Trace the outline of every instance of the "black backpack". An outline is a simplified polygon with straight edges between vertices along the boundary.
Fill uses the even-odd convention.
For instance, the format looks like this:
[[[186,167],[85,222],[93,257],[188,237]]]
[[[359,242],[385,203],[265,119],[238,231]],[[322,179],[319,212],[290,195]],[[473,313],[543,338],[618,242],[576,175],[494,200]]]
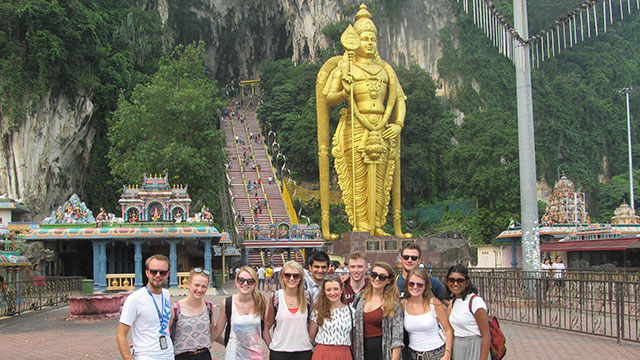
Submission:
[[[224,343],[225,347],[226,347],[229,341],[230,334],[231,328],[232,304],[233,300],[233,296],[228,296],[225,300],[225,309],[226,321],[227,319],[224,337]],[[264,320],[262,317],[260,322],[261,328],[261,335],[264,330]]]

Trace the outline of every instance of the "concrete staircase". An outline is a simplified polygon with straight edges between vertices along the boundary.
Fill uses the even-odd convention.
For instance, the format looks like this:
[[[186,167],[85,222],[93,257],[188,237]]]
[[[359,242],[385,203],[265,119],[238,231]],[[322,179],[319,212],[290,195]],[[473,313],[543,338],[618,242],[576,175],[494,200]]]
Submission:
[[[240,214],[244,219],[246,224],[257,224],[262,229],[266,229],[272,224],[277,224],[283,221],[290,223],[290,219],[288,215],[276,177],[264,144],[264,139],[260,131],[256,116],[256,105],[252,103],[245,109],[237,110],[235,116],[226,117],[221,125],[226,137],[226,150],[230,153],[231,165],[227,169],[227,173],[231,181],[231,190],[233,198],[233,205],[236,214]],[[254,211],[258,203],[262,204],[262,211]],[[240,120],[244,115],[244,121]],[[272,179],[271,184],[268,178]]]

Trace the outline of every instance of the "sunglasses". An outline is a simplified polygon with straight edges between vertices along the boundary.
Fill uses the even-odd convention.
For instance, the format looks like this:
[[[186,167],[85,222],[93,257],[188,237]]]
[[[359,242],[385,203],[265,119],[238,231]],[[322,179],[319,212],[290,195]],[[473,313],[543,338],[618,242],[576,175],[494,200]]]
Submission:
[[[411,287],[420,289],[424,287],[425,285],[425,283],[408,282],[408,286]]]
[[[300,279],[301,275],[302,274],[296,273],[283,273],[283,276],[287,279],[292,279],[296,280]]]
[[[200,268],[195,268],[194,267],[193,272],[198,274],[202,273],[206,275],[206,276],[210,276],[210,271]]]
[[[246,278],[238,277],[237,280],[238,284],[242,285],[243,283],[252,286],[250,285],[254,285],[256,282],[256,280],[252,278]]]
[[[391,278],[391,276],[384,274],[380,274],[376,272],[372,272],[371,275],[371,279],[373,279],[377,278],[381,281],[384,281]]]
[[[157,275],[155,274],[160,274],[162,276],[166,276],[168,272],[168,270],[162,270],[148,269],[149,273],[153,276]]]
[[[419,258],[419,256],[402,255],[402,257],[404,260],[408,260],[410,259],[414,261],[417,261]]]
[[[466,283],[467,279],[463,278],[447,278],[447,283],[451,285],[452,285],[455,283],[459,285]]]

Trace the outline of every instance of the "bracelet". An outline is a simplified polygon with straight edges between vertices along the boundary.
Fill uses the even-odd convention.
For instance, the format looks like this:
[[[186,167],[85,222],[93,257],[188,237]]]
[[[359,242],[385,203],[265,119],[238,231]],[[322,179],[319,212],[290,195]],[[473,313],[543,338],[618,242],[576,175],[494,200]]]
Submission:
[[[449,352],[451,355],[451,350],[447,349],[445,349],[445,352]]]

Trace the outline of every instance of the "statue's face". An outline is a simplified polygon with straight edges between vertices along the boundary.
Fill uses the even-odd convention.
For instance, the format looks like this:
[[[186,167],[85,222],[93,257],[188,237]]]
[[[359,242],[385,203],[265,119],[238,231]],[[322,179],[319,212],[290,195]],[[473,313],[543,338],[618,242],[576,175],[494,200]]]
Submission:
[[[369,58],[374,56],[377,50],[377,43],[376,34],[371,31],[363,31],[360,35],[360,47],[356,51],[358,56],[365,57]]]

